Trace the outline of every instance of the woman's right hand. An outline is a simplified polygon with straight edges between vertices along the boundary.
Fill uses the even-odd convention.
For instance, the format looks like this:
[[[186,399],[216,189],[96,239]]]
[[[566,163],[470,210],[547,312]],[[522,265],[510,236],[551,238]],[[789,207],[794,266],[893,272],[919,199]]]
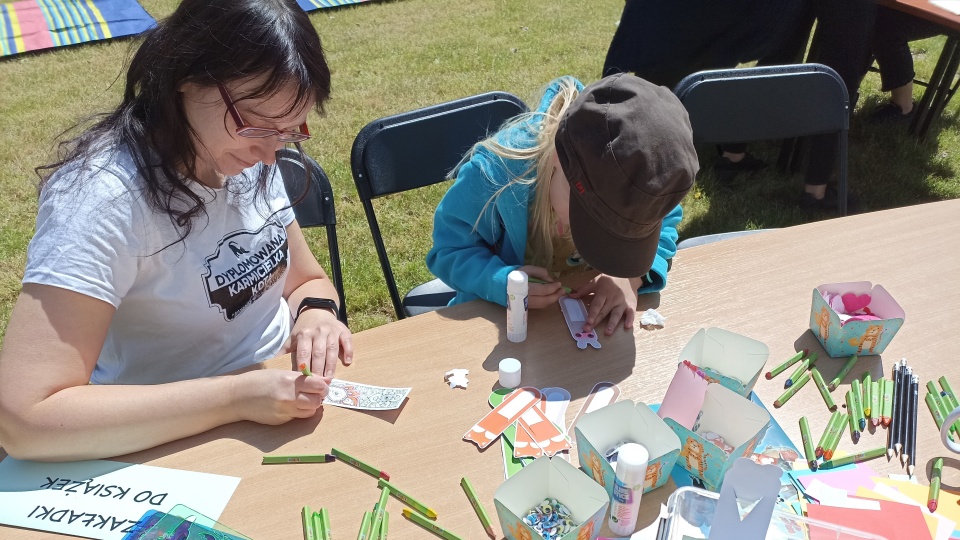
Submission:
[[[531,278],[535,278],[548,283],[536,283],[530,282],[528,286],[528,309],[538,309],[557,304],[559,298],[565,294],[562,284],[558,281],[554,281],[548,270],[544,268],[530,265],[520,267],[519,270],[524,272]]]
[[[234,396],[241,419],[269,425],[277,425],[285,423],[295,418],[311,418],[321,406],[329,391],[329,384],[332,378],[317,375],[305,376],[298,371],[277,369],[262,369],[236,375]]]

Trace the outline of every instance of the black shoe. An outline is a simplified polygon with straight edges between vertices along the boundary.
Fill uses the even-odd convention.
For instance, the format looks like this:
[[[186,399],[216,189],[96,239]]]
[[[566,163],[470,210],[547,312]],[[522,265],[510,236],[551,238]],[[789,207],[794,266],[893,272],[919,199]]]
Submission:
[[[868,117],[868,122],[873,123],[905,123],[912,119],[917,106],[914,101],[912,110],[907,113],[903,113],[901,107],[895,103],[889,102],[875,109]]]
[[[749,153],[745,153],[744,157],[740,161],[734,162],[727,158],[722,156],[718,157],[713,166],[716,171],[721,172],[732,172],[736,173],[747,172],[753,172],[761,170],[767,167],[766,163]]]
[[[836,212],[839,210],[839,194],[837,189],[833,186],[827,186],[825,195],[822,199],[818,199],[808,192],[803,192],[800,202],[800,208],[807,211],[813,211]],[[847,196],[847,213],[854,213],[859,207],[859,200],[856,195],[848,191]]]

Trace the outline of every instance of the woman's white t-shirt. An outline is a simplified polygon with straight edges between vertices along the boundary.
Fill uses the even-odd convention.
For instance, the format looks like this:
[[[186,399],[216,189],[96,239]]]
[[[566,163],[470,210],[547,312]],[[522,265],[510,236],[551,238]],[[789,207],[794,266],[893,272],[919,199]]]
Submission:
[[[286,228],[294,219],[280,173],[273,166],[265,197],[256,197],[254,188],[262,163],[228,180],[226,187],[214,190],[193,182],[189,188],[204,200],[207,212],[196,220],[191,234],[183,241],[167,214],[153,210],[128,150],[105,151],[83,168],[69,165],[56,172],[41,194],[35,235],[29,244],[24,281],[67,289],[102,300],[117,308],[90,382],[108,384],[153,384],[217,375],[245,367],[275,355],[290,332],[290,311],[282,295],[289,257]]]

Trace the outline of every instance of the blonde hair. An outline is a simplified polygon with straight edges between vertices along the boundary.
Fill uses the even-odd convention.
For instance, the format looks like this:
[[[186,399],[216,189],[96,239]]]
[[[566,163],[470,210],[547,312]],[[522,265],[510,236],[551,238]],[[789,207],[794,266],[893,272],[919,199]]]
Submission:
[[[498,134],[493,135],[475,145],[460,164],[467,162],[479,148],[484,148],[501,159],[500,166],[507,172],[506,160],[527,161],[531,164],[526,170],[511,179],[488,199],[474,225],[475,232],[486,209],[506,190],[517,184],[535,184],[535,191],[528,228],[528,245],[531,249],[531,264],[548,268],[553,256],[552,230],[556,218],[550,202],[550,186],[554,171],[552,162],[555,151],[555,137],[560,120],[579,94],[576,80],[571,77],[562,77],[555,84],[560,85],[545,112],[536,111],[522,114],[504,124],[500,131],[512,128],[535,130],[536,143],[528,148],[514,148],[508,145],[511,141],[498,142]]]

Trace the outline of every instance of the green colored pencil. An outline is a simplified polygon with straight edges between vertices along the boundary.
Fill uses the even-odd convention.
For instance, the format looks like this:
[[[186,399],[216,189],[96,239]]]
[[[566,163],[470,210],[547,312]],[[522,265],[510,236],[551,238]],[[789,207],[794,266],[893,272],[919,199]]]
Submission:
[[[883,382],[882,397],[882,405],[881,422],[884,427],[888,427],[892,419],[893,391],[893,381],[889,379],[884,378],[880,380]]]
[[[858,463],[880,457],[886,455],[886,447],[879,447],[873,449],[839,458],[825,461],[820,465],[821,469],[830,469],[853,463]]]
[[[829,437],[825,447],[823,456],[825,460],[831,460],[833,455],[846,428],[847,423],[849,420],[849,415],[845,413],[841,413],[841,418],[836,427],[836,429]]]
[[[839,420],[841,418],[842,412],[838,410],[833,413],[830,418],[827,425],[824,430],[815,449],[815,454],[817,458],[823,457],[825,447],[836,424]]]
[[[379,532],[390,493],[390,489],[384,486],[381,490],[381,494],[378,503],[375,505],[372,529],[372,536],[379,537]]]
[[[385,472],[377,468],[363,462],[335,448],[330,451],[337,459],[343,461],[376,478],[387,480],[391,477]]]
[[[939,430],[942,426],[942,425],[945,420],[943,413],[937,399],[937,394],[928,392],[925,397],[925,401],[929,408]],[[950,441],[954,440],[952,435],[948,435]]]
[[[862,392],[861,401],[864,418],[868,418],[871,417],[872,409],[872,404],[870,394],[872,387],[872,378],[870,372],[869,371],[862,373],[862,383],[861,381]]]
[[[304,540],[319,540],[315,530],[312,518],[313,513],[309,506],[303,506],[301,513],[304,537]]]
[[[816,471],[818,467],[815,451],[811,437],[808,420],[805,416],[801,416],[799,420],[799,424],[802,442],[805,458],[807,460],[810,470]]]
[[[935,512],[937,508],[940,488],[943,463],[943,457],[937,457],[932,466],[930,482],[928,493],[928,508],[931,512]]]
[[[845,400],[848,412],[848,421],[854,443],[858,443],[861,435],[856,420],[857,415],[856,412],[856,407],[855,398],[851,389],[845,393]]]
[[[370,535],[369,537],[370,532],[372,512],[368,511],[365,511],[362,519],[360,528],[358,533],[357,540],[370,540]]]
[[[471,505],[474,509],[484,528],[488,536],[495,539],[492,523],[488,515],[482,505],[477,495],[468,479],[463,477],[460,483]]]
[[[870,397],[871,401],[871,408],[872,412],[871,417],[871,422],[873,426],[878,426],[880,422],[882,411],[880,405],[881,400],[880,393],[881,395],[880,386],[880,379],[871,383]]]
[[[817,368],[813,366],[810,370],[811,375],[826,405],[831,412],[836,411],[838,407],[834,401],[831,394],[824,381],[821,374]]]
[[[380,527],[379,534],[379,540],[387,540],[388,536],[389,512],[384,511],[383,519]]]
[[[862,396],[862,390],[860,380],[854,379],[851,383],[851,392],[855,409],[852,411],[847,411],[854,416],[860,431],[864,431],[866,427],[866,420],[865,420]]]
[[[802,375],[802,374],[806,373],[810,365],[810,358],[805,358],[807,359],[802,360],[798,366],[784,382],[784,388],[787,389],[791,387]]]
[[[530,283],[545,284],[550,283],[543,280],[537,278],[529,277],[528,278],[528,282]],[[563,290],[568,294],[572,292],[571,288],[566,286],[562,286]]]
[[[440,527],[421,514],[408,508],[404,508],[402,511],[403,515],[411,521],[438,536],[447,540],[463,540],[459,536],[445,529]]]
[[[774,403],[775,408],[778,408],[785,404],[792,396],[810,380],[810,372],[804,372],[797,381],[780,396]]]
[[[775,377],[803,358],[807,357],[808,349],[803,349],[787,360],[766,373],[765,378],[769,380]]]
[[[295,464],[318,463],[327,463],[336,461],[336,456],[329,454],[321,454],[317,455],[306,455],[284,456],[263,456],[262,460],[262,464]]]
[[[390,494],[432,521],[437,519],[437,513],[433,510],[417,500],[397,488],[392,484],[386,480],[380,479],[378,483],[379,487],[383,488],[385,487],[389,488]]]
[[[319,519],[322,526],[322,535],[321,540],[332,540],[332,531],[329,517],[329,513],[325,506],[319,510]]]
[[[842,381],[845,376],[852,370],[857,361],[857,355],[852,355],[843,366],[840,371],[834,379],[829,383],[828,388],[832,391],[836,389]]]

